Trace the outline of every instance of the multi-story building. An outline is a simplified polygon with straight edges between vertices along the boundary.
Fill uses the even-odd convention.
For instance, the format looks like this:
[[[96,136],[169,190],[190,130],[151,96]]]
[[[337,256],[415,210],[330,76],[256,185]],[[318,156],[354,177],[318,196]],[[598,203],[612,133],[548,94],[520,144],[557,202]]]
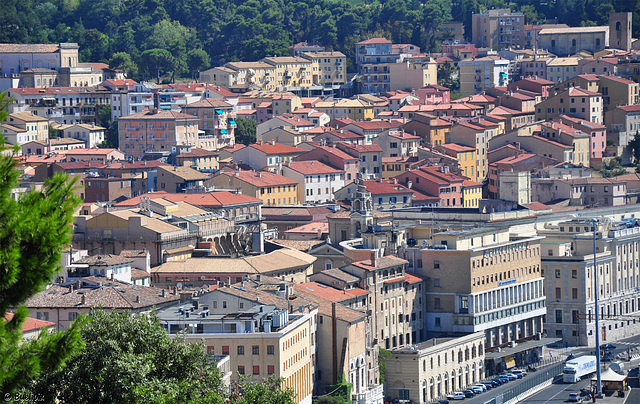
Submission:
[[[579,75],[578,67],[580,58],[575,57],[560,57],[556,58],[553,58],[547,61],[546,66],[546,78],[550,81],[557,83],[562,83]]]
[[[200,145],[199,147],[209,150],[217,150],[229,146],[233,146],[235,142],[236,115],[231,104],[222,99],[216,98],[205,98],[201,100],[187,105],[182,110],[183,114],[197,116],[198,120],[198,128],[204,131],[204,134],[199,134],[198,138]]]
[[[439,118],[433,115],[426,113],[414,113],[412,119],[412,120],[403,125],[403,130],[419,136],[423,139],[423,145],[433,147],[446,143],[446,137],[454,123]]]
[[[298,201],[305,203],[317,203],[333,201],[335,199],[334,192],[344,186],[344,171],[336,169],[319,161],[310,160],[306,161],[293,161],[283,166],[283,175],[294,180],[298,183]]]
[[[477,383],[484,378],[484,333],[476,332],[465,336],[436,338],[417,343],[415,346],[394,350],[391,356],[385,359],[386,367],[385,382],[388,386],[387,395],[398,400],[410,400],[415,403],[429,403],[436,399],[449,393]]]
[[[589,156],[590,160],[595,160],[597,161],[602,158],[605,151],[607,137],[606,126],[600,124],[587,121],[571,117],[566,115],[563,115],[558,118],[559,122],[581,131],[589,135],[590,136],[589,151]]]
[[[640,99],[639,84],[633,81],[610,75],[601,75],[599,78],[599,91],[602,95],[602,99],[603,109],[605,112],[619,106],[634,105],[640,103]]]
[[[16,112],[8,115],[6,120],[0,123],[0,127],[2,130],[2,135],[10,144],[22,146],[25,143],[33,141],[43,141],[49,139],[49,119],[35,115],[28,112]]]
[[[609,110],[605,114],[605,120],[607,131],[607,138],[613,141],[617,146],[626,147],[636,133],[636,132],[640,130],[640,105],[629,105],[625,106],[619,106]]]
[[[132,191],[132,176],[119,177],[91,177],[84,180],[84,189],[85,193],[84,198],[84,202],[105,202],[130,198],[133,196]]]
[[[537,42],[539,48],[546,49],[551,53],[560,56],[567,56],[575,54],[582,50],[585,50],[592,53],[596,53],[605,49],[609,44],[609,26],[597,26],[595,27],[580,27],[558,28],[543,28],[538,34]]]
[[[369,306],[372,312],[372,322],[373,338],[378,339],[379,343],[387,349],[396,349],[412,345],[425,339],[423,291],[425,283],[423,278],[405,271],[407,261],[394,256],[380,256],[379,249],[362,251],[371,254],[371,259],[353,262],[341,268],[344,272],[354,275],[359,278],[358,286],[371,292]]]
[[[476,150],[476,180],[483,181],[487,177],[488,171],[488,162],[487,155],[489,148],[489,142],[498,135],[498,125],[483,119],[478,118],[467,122],[461,121],[453,125],[448,135],[447,143],[455,143],[475,148]]]
[[[548,298],[545,330],[548,334],[561,338],[569,345],[595,346],[595,332],[600,332],[601,343],[612,341],[634,335],[639,332],[640,324],[636,319],[640,306],[637,294],[637,290],[640,280],[638,261],[638,247],[640,240],[640,229],[634,221],[615,222],[608,218],[600,218],[596,228],[596,244],[594,252],[593,223],[588,219],[574,219],[550,226],[546,229],[538,232],[546,237],[542,249],[549,250],[542,255],[542,266],[544,270],[545,286]],[[594,275],[598,278],[599,308],[595,307],[595,290]],[[599,310],[601,330],[595,330],[595,310]],[[597,275],[594,274],[594,253],[597,266]]]
[[[212,179],[216,187],[226,189],[237,189],[241,191],[243,195],[255,197],[262,200],[265,205],[270,206],[293,205],[299,203],[299,193],[298,189],[301,185],[294,179],[290,178],[274,173],[266,171],[237,171],[233,172],[223,172]]]
[[[359,171],[358,166],[359,161],[358,158],[348,154],[336,147],[318,146],[318,147],[295,158],[294,161],[304,161],[315,160],[323,163],[333,168],[344,172],[344,180],[346,185],[354,181]]]
[[[414,189],[424,194],[438,198],[440,206],[451,207],[463,207],[463,189],[462,185],[465,178],[450,172],[448,167],[434,167],[422,166],[422,167],[408,171],[396,177],[398,182],[404,184],[407,188]]]
[[[473,181],[477,180],[476,148],[454,143],[445,143],[435,148],[435,149],[458,160],[458,166],[461,174]]]
[[[209,355],[229,355],[232,372],[231,381],[239,381],[242,377],[258,382],[271,375],[282,378],[282,388],[292,388],[295,402],[310,404],[312,396],[315,365],[316,329],[318,314],[317,308],[307,309],[301,313],[290,314],[286,307],[287,301],[282,297],[278,305],[264,304],[255,301],[261,298],[235,296],[233,288],[224,288],[202,295],[188,304],[165,309],[159,313],[160,324],[174,337],[186,329],[185,337],[188,342],[205,344]],[[228,309],[233,305],[236,311]]]
[[[541,271],[541,236],[522,236],[510,233],[509,229],[477,229],[449,230],[433,234],[431,245],[422,250],[422,268],[417,269],[418,273],[428,278],[426,292],[427,310],[426,325],[432,337],[445,336],[452,333],[465,334],[481,331],[485,333],[485,349],[504,347],[513,342],[523,342],[535,338],[542,330],[544,317],[546,313],[544,283]],[[523,355],[515,358],[520,366],[531,359]],[[489,362],[490,371],[500,369],[499,363]]]
[[[34,69],[45,69],[58,71],[62,68],[78,67],[78,43],[60,43],[58,44],[1,44],[0,50],[0,75],[16,75],[25,70]],[[54,85],[59,85],[55,81],[50,84],[47,80],[47,83],[40,83],[37,87],[45,88]]]
[[[259,142],[237,150],[233,154],[233,161],[237,164],[245,164],[256,170],[265,170],[280,173],[282,166],[288,162],[292,161],[296,157],[306,152],[307,150],[276,143],[274,140],[270,142]]]
[[[359,170],[365,179],[375,179],[381,177],[382,157],[382,148],[377,145],[358,145],[343,143],[338,143],[337,147],[348,154],[358,158],[359,162]]]
[[[122,117],[118,121],[119,146],[128,158],[142,158],[147,152],[170,152],[175,145],[189,145],[200,147],[200,143],[198,131],[198,117],[172,111],[149,110]],[[201,142],[208,142],[207,139]]]
[[[476,58],[462,61],[458,63],[460,70],[460,89],[463,96],[468,96],[479,93],[490,88],[506,86],[509,82],[509,61],[498,56],[487,56],[480,58]]]
[[[62,132],[62,137],[67,138],[71,138],[81,140],[86,142],[86,148],[95,148],[105,140],[104,135],[105,128],[91,123],[93,124],[78,124],[64,125],[57,129]]]
[[[543,120],[547,121],[553,118],[564,114],[589,121],[595,123],[603,123],[602,95],[600,93],[573,87],[556,94],[536,105],[536,120]]]
[[[312,61],[312,84],[326,86],[342,85],[346,83],[346,56],[340,52],[306,52],[299,54],[303,58]]]
[[[131,90],[129,84],[130,80],[112,80],[115,90],[112,90],[110,103],[111,105],[111,119],[114,120],[117,118],[124,117],[137,113],[142,113],[156,109],[153,91],[146,85],[133,82],[133,87]]]
[[[524,14],[510,11],[510,9],[491,9],[472,15],[472,40],[477,47],[496,48],[524,48],[526,41],[524,25],[525,21]]]

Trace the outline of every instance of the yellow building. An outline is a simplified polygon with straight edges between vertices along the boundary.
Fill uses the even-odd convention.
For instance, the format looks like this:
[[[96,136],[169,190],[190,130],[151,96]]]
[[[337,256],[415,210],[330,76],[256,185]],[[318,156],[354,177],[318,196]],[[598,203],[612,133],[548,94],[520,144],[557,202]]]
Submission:
[[[467,180],[463,182],[463,207],[468,208],[478,208],[480,199],[482,199],[482,184],[471,180]]]
[[[298,182],[278,174],[265,171],[237,171],[235,172],[224,172],[213,178],[213,182],[217,188],[231,189],[231,188],[240,190],[242,194],[254,197],[261,199],[266,206],[276,206],[297,204]]]
[[[174,306],[159,313],[160,322],[172,337],[183,330],[188,330],[184,335],[187,342],[204,344],[209,354],[216,358],[229,357],[230,364],[231,380],[238,381],[242,378],[252,381],[261,381],[267,377],[274,376],[282,378],[282,388],[291,388],[295,395],[294,400],[299,403],[312,403],[315,351],[315,334],[317,309],[305,308],[305,312],[290,314],[286,308],[288,301],[275,295],[238,289],[231,287],[225,287],[198,297],[198,302],[191,302],[181,306]],[[269,303],[261,302],[269,299]]]
[[[367,120],[371,120],[375,118],[375,109],[374,105],[360,99],[338,99],[340,100],[318,102],[313,106],[317,111],[326,113],[332,119],[349,118],[358,121]]]
[[[461,174],[473,181],[477,181],[476,158],[476,149],[472,147],[467,146],[454,143],[447,143],[434,148],[436,150],[452,157],[458,160],[458,164]]]
[[[0,123],[1,135],[5,137],[10,144],[17,145],[22,145],[28,142],[46,140],[49,138],[48,134],[49,120],[45,118],[33,115],[29,112],[19,112],[8,115],[5,122]]]
[[[340,52],[304,52],[301,56],[306,59],[312,61],[313,75],[312,74],[313,85],[340,85],[346,83],[346,56]]]

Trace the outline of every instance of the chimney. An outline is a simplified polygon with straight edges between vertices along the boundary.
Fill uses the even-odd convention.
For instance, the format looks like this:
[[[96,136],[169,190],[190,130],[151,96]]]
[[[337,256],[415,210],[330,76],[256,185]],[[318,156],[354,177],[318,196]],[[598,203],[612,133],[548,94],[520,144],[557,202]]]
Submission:
[[[275,141],[273,138],[271,141],[272,146],[273,145],[275,145]]]
[[[136,303],[140,303],[140,296],[138,295],[136,295],[135,303],[136,301]]]
[[[407,183],[407,187],[408,189],[412,189],[412,183],[413,185],[412,181],[408,181]]]
[[[377,252],[376,250],[372,250],[370,256],[371,266],[375,268],[376,266],[376,262]]]
[[[81,298],[81,304],[84,305],[86,304],[86,295],[83,294]]]
[[[72,293],[74,289],[74,287],[75,286],[71,285],[69,287],[69,293]]]

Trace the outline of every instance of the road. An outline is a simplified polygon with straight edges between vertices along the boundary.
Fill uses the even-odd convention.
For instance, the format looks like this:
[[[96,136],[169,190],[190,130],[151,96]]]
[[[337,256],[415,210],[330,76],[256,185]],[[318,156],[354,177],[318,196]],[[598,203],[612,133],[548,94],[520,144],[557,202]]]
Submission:
[[[570,393],[575,392],[580,392],[580,389],[590,384],[590,378],[586,379],[574,384],[565,384],[561,382],[556,382],[527,399],[522,403],[533,404],[541,404],[562,403],[566,401]],[[623,354],[626,360],[626,353],[628,348],[636,346],[640,346],[640,335],[617,341],[606,341],[616,346],[615,355]],[[577,356],[588,354],[593,354],[594,348],[582,348],[574,350],[574,355]],[[638,365],[640,360],[636,359],[630,362],[622,360],[625,366],[625,371]],[[635,389],[632,392],[633,397],[640,396],[640,389]],[[610,362],[602,362],[602,369],[605,370]],[[626,402],[640,402],[640,401],[630,401],[631,397]]]

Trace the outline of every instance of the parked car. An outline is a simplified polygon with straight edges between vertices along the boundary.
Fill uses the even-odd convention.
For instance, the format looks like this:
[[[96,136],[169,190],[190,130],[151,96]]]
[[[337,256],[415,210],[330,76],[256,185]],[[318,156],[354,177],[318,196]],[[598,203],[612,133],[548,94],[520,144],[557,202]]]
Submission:
[[[454,392],[454,393],[447,396],[447,399],[452,400],[464,400],[465,398],[465,394],[462,392]]]
[[[503,375],[504,376],[500,376],[497,378],[501,383],[502,381],[502,384],[508,383],[511,380],[508,377]]]
[[[471,390],[464,390],[463,393],[464,394],[466,398],[470,398],[474,397],[475,393]]]
[[[468,389],[470,390],[475,394],[481,394],[483,392],[482,388],[481,388],[477,386],[472,386]]]
[[[507,373],[505,376],[511,381],[518,379],[518,378],[515,374],[511,373]]]
[[[579,393],[570,393],[569,396],[568,401],[571,402],[577,402],[581,401],[581,398]]]
[[[527,372],[524,370],[520,369],[518,370],[513,370],[511,373],[515,374],[519,378],[521,378],[527,375]]]
[[[480,383],[472,386],[473,387],[479,387],[482,391],[483,392],[487,391],[487,386],[483,385],[485,384]]]
[[[494,382],[490,381],[489,381],[481,383],[487,388],[487,390],[493,389],[491,388],[497,387],[498,383],[494,384]]]
[[[436,403],[438,404],[449,404],[449,400],[441,400]]]

